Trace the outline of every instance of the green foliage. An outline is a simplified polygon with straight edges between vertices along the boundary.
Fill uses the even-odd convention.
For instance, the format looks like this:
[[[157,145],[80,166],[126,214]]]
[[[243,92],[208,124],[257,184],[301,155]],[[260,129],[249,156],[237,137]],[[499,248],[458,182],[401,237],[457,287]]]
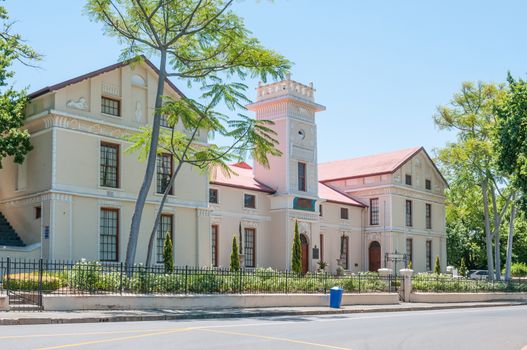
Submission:
[[[410,260],[408,264],[408,269],[413,269],[413,264],[411,260]]]
[[[327,268],[328,264],[328,263],[322,260],[320,260],[316,263],[318,264],[318,269],[323,272]]]
[[[507,79],[508,81],[508,89],[505,96],[495,108],[498,119],[498,125],[495,142],[496,148],[498,152],[498,164],[500,169],[511,176],[513,184],[525,194],[527,194],[527,83],[521,79],[516,80],[509,74]]]
[[[30,47],[24,43],[24,41],[19,34],[10,33],[13,23],[9,22],[9,18],[6,9],[0,5],[0,19],[2,28],[2,32],[0,36],[0,133],[1,137],[0,142],[0,169],[2,166],[2,160],[6,157],[12,156],[15,162],[20,164],[24,162],[25,156],[32,148],[29,133],[25,130],[20,130],[23,126],[25,118],[25,108],[27,101],[26,90],[18,91],[14,90],[10,85],[8,81],[14,77],[14,72],[10,70],[13,62],[17,61],[27,65],[39,60],[40,56]]]
[[[467,273],[467,269],[465,264],[465,260],[462,256],[458,271],[460,276],[461,276],[465,277]]]
[[[163,261],[166,273],[170,273],[173,272],[174,268],[173,243],[172,245],[171,232],[166,232],[165,237],[163,245]]]
[[[230,259],[230,270],[233,271],[239,271],[240,269],[240,259],[238,251],[238,244],[237,242],[236,235],[233,235],[232,244],[232,249]]]
[[[7,275],[3,275],[2,282],[3,289],[7,289],[19,291],[34,291],[39,289],[39,276],[38,272],[33,272],[29,273],[20,273]],[[52,292],[66,285],[66,281],[60,276],[45,272],[42,274],[42,291],[47,292]]]
[[[527,264],[523,263],[515,263],[511,265],[511,276],[516,277],[527,277]]]
[[[298,274],[302,273],[302,258],[301,243],[298,226],[298,221],[295,221],[294,234],[294,236],[292,248],[291,267],[292,271]]]
[[[439,256],[436,256],[434,267],[434,272],[435,274],[439,274],[441,273],[441,269],[440,264]]]
[[[445,292],[458,293],[489,292],[527,292],[527,282],[516,282],[509,283],[502,281],[475,280],[463,278],[455,278],[447,274],[435,274],[431,275],[426,273],[420,273],[412,276],[412,291],[419,292]]]

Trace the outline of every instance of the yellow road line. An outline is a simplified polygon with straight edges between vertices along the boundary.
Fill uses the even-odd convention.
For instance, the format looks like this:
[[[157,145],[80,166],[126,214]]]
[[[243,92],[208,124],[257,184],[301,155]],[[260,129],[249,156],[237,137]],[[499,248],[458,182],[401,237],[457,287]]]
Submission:
[[[43,350],[62,349],[67,348],[78,347],[88,345],[98,344],[119,341],[124,340],[128,340],[142,338],[151,336],[162,335],[181,332],[189,331],[191,328],[183,328],[167,331],[150,333],[146,334],[132,336],[124,337],[111,338],[107,339],[90,341],[75,343],[67,344],[35,349],[38,350]]]
[[[257,338],[269,340],[273,340],[285,342],[305,345],[309,345],[315,347],[331,349],[342,350],[352,350],[351,348],[347,348],[330,345],[326,344],[316,343],[298,340],[286,338],[269,336],[247,333],[235,332],[214,330],[210,329],[200,328],[202,329],[193,329],[208,332],[224,334],[241,336]]]
[[[22,339],[27,338],[50,337],[73,336],[96,335],[116,334],[139,333],[143,333],[164,331],[177,330],[180,328],[165,328],[163,329],[155,329],[133,330],[112,331],[94,332],[86,332],[82,333],[82,332],[69,333],[47,334],[38,334],[20,335],[16,335],[0,336],[0,340],[9,339]]]

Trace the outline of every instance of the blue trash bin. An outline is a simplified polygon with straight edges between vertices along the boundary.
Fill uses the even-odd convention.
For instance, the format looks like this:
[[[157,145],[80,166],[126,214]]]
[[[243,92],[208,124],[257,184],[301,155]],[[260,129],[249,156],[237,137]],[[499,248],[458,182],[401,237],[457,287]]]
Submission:
[[[343,290],[341,287],[335,286],[337,287],[332,287],[330,290],[330,308],[340,308],[341,302],[342,300]]]

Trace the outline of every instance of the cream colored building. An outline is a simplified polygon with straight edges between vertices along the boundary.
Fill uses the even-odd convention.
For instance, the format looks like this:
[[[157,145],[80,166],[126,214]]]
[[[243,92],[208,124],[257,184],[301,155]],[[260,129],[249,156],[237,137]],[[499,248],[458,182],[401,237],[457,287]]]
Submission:
[[[446,262],[444,191],[446,183],[423,148],[416,148],[373,156],[321,164],[317,160],[317,134],[315,114],[326,109],[315,102],[313,87],[295,82],[288,77],[283,81],[258,87],[256,102],[248,106],[258,118],[273,120],[283,156],[270,158],[270,168],[243,163],[232,165],[236,175],[229,178],[213,169],[209,177],[189,167],[183,169],[166,204],[156,245],[155,260],[160,260],[162,232],[172,231],[176,265],[228,267],[233,234],[240,240],[243,264],[247,267],[290,268],[294,223],[298,221],[302,243],[304,270],[316,270],[319,259],[328,262],[330,271],[335,271],[338,264],[353,272],[395,266],[386,253],[408,253],[417,271],[430,270],[437,255],[444,269]],[[119,261],[124,258],[133,209],[146,165],[126,149],[131,144],[124,138],[152,121],[157,75],[157,69],[148,60],[135,66],[119,63],[38,91],[30,95],[26,124],[34,148],[21,166],[6,158],[0,174],[0,257]],[[147,243],[165,180],[175,166],[171,157],[158,157],[156,171],[142,219],[136,262],[145,262]],[[176,97],[182,93],[168,80],[165,85],[166,94]],[[200,142],[207,142],[206,135],[200,135]]]

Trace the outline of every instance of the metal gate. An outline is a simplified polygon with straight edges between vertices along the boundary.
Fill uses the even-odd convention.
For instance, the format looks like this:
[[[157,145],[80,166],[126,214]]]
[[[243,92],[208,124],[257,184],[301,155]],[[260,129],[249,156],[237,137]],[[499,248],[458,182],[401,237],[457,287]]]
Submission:
[[[42,259],[30,261],[26,260],[19,260],[7,258],[0,260],[0,279],[1,287],[0,292],[7,294],[9,303],[10,310],[15,311],[42,311],[42,286],[43,264]]]

